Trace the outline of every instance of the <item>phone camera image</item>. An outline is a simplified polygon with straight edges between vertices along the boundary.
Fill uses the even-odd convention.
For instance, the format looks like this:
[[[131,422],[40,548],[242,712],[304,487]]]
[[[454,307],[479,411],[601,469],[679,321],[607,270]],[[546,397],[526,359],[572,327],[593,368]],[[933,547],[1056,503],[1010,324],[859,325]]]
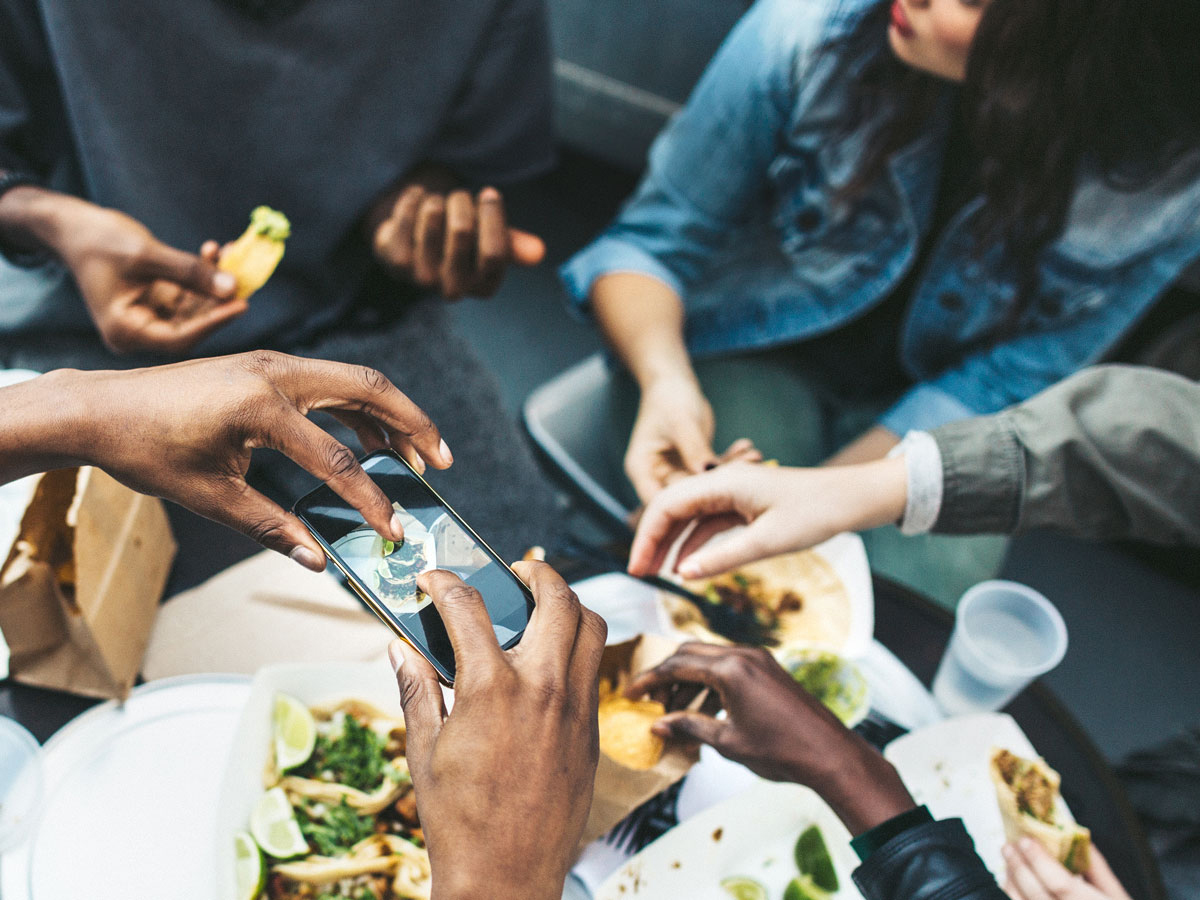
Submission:
[[[434,491],[391,451],[383,451],[364,458],[363,467],[390,500],[404,527],[404,538],[397,542],[379,535],[363,520],[362,516],[325,485],[298,501],[295,511],[326,548],[332,559],[358,592],[374,602],[367,603],[424,654],[447,679],[453,680],[454,662],[450,640],[431,600],[417,585],[418,575],[434,569],[448,570],[479,591],[488,610],[496,637],[503,648],[517,643],[532,610],[532,600],[523,585]]]

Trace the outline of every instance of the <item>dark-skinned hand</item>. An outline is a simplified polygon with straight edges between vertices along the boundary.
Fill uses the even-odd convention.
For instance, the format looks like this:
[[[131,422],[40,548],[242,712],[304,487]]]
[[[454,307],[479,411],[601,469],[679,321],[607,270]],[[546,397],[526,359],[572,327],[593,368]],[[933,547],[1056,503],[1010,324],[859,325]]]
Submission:
[[[606,635],[605,621],[585,608],[557,572],[542,562],[517,562],[513,568],[534,593],[536,607],[519,645],[505,652],[498,645],[482,596],[451,573],[437,570],[421,575],[417,584],[432,597],[452,642],[457,666],[453,710],[447,715],[437,674],[430,664],[402,640],[390,646],[408,729],[407,757],[432,868],[434,897],[438,900],[485,896],[502,900],[558,900],[588,816],[599,752],[597,673]]]

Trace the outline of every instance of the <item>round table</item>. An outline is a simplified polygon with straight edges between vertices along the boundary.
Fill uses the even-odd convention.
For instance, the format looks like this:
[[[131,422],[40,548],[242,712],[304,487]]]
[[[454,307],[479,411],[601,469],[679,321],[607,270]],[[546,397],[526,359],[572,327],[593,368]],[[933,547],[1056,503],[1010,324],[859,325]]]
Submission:
[[[1140,900],[1165,900],[1166,894],[1162,879],[1139,822],[1111,768],[1070,713],[1047,687],[1039,682],[1024,690],[1006,709],[1050,765],[1062,774],[1062,795],[1079,821],[1091,828],[1093,839],[1129,893]],[[930,685],[953,626],[953,615],[925,598],[888,579],[875,576],[875,636],[926,684]]]
[[[1159,871],[1138,821],[1110,767],[1072,716],[1049,690],[1038,682],[1018,696],[1007,709],[1045,759],[1063,775],[1063,795],[1077,817],[1091,828],[1094,839],[1131,895],[1140,900],[1165,900],[1166,895]],[[875,636],[926,684],[930,683],[954,624],[952,615],[918,594],[885,578],[875,577]],[[168,596],[193,586],[260,549],[255,543],[176,507],[170,507],[170,517],[179,546],[186,549],[176,561],[167,590]],[[72,718],[95,704],[94,700],[0,681],[0,713],[19,720],[42,742]],[[584,566],[582,571],[563,571],[572,580],[595,573]]]

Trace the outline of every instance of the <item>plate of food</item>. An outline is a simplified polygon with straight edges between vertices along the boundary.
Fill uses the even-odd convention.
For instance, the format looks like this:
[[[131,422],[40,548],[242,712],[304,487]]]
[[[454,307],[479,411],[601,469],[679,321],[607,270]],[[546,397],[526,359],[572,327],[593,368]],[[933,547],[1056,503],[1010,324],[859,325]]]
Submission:
[[[681,582],[684,586],[712,602],[727,604],[736,610],[751,612],[777,642],[780,653],[794,647],[822,647],[853,659],[866,654],[873,634],[873,591],[868,560],[860,537],[845,532],[811,549],[764,559],[711,578]],[[676,629],[689,637],[724,642],[709,631],[699,610],[689,601],[661,591],[659,597]]]
[[[936,818],[961,817],[982,860],[1001,883],[1006,875],[1001,849],[1005,843],[1023,836],[1033,837],[1063,864],[1080,872],[1087,867],[1090,842],[1089,830],[1076,824],[1073,815],[1060,795],[1058,774],[1041,760],[1028,738],[1010,716],[1000,713],[986,713],[948,719],[898,738],[887,746],[883,754],[894,764],[917,802],[926,804]]]
[[[384,664],[341,663],[317,665],[283,665],[262,669],[255,678],[236,731],[218,802],[215,855],[219,900],[299,900],[303,898],[398,900],[428,900],[431,884],[429,862],[416,812],[404,749],[406,734],[394,678]]]
[[[745,791],[688,819],[628,860],[595,891],[595,900],[671,900],[682,897],[700,900],[852,900],[861,897],[850,877],[858,862],[845,827],[815,792],[801,785],[760,781]]]

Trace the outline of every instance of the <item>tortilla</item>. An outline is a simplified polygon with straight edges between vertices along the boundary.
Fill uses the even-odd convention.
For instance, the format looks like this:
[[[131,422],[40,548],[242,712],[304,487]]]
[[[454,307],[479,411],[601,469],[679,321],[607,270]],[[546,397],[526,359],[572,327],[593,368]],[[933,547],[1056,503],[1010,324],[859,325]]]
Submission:
[[[606,680],[601,682],[599,712],[600,749],[605,755],[626,768],[643,771],[654,767],[661,759],[664,749],[664,740],[651,732],[651,726],[667,712],[664,705],[655,701],[629,699],[614,691]]]
[[[268,281],[284,255],[285,241],[290,235],[290,223],[282,213],[265,206],[259,206],[252,211],[250,224],[242,235],[223,250],[217,265],[219,269],[233,275],[237,284],[236,295],[239,300],[247,299]]]
[[[760,618],[783,647],[792,644],[817,645],[838,649],[844,646],[851,633],[852,607],[849,593],[833,566],[820,554],[810,549],[757,561],[741,567],[733,572],[709,579],[686,582],[688,589],[711,597],[728,596],[739,577],[750,583],[755,604],[762,607]],[[698,611],[687,600],[668,601],[664,600],[676,626],[695,635],[697,621],[704,622]]]
[[[994,749],[989,760],[989,770],[996,792],[1007,840],[1011,842],[1026,836],[1034,839],[1069,870],[1075,873],[1085,873],[1090,868],[1090,830],[1072,821],[1062,804],[1059,790],[1061,777],[1041,759],[1028,760],[1002,749]]]

